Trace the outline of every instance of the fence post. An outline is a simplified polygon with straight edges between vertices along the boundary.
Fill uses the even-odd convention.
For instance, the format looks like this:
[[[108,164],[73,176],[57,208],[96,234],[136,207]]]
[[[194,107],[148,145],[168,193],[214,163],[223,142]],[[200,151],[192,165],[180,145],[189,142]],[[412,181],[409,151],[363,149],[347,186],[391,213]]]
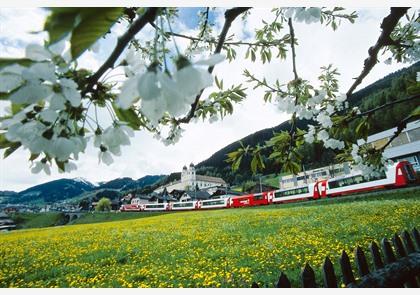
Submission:
[[[405,230],[402,235],[403,237],[404,243],[406,247],[408,253],[414,253],[415,251],[414,245],[409,233],[407,232],[409,231]]]
[[[374,242],[372,242],[370,246],[370,251],[372,255],[373,259],[374,267],[375,265],[375,270],[378,270],[384,267],[384,264],[381,257],[378,245]]]
[[[407,255],[406,250],[405,252],[404,246],[400,237],[396,234],[395,234],[393,238],[393,242],[396,249],[397,255],[401,258],[406,257]],[[406,286],[410,288],[413,288],[418,286],[416,281],[415,276],[413,277],[409,277],[406,282]]]
[[[393,252],[390,242],[385,238],[383,238],[381,242],[383,253],[384,253],[385,263],[389,264],[396,261],[396,258]]]
[[[361,276],[361,277],[366,275],[369,274],[369,270],[367,261],[364,253],[362,249],[358,246],[357,246],[355,250],[355,260],[358,270],[359,276]]]
[[[308,263],[306,263],[301,273],[301,277],[302,285],[304,288],[316,288],[315,275],[314,271]]]
[[[412,231],[413,237],[417,247],[417,250],[420,251],[420,235],[417,229],[414,227]]]
[[[349,258],[346,252],[343,249],[340,259],[339,258],[341,269],[342,271],[344,284],[347,285],[356,281],[355,280],[352,270]]]
[[[324,261],[322,269],[324,285],[324,287],[329,288],[337,288],[337,280],[332,262],[331,261],[328,256],[327,256]]]
[[[291,284],[289,280],[286,275],[282,272],[281,272],[278,282],[276,286],[278,288],[291,288]]]

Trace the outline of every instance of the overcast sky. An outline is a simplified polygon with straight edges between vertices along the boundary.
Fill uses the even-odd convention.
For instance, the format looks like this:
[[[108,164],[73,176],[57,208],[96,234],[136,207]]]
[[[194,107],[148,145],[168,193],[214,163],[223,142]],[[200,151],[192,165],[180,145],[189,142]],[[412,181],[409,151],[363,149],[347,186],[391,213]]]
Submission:
[[[120,177],[131,177],[136,179],[149,174],[165,174],[180,171],[183,165],[204,160],[223,147],[252,133],[262,129],[275,126],[286,120],[288,116],[280,112],[275,104],[264,104],[263,99],[263,89],[258,89],[253,91],[248,91],[248,99],[240,105],[236,105],[233,115],[212,124],[202,122],[183,126],[186,130],[182,138],[176,145],[167,147],[147,133],[142,131],[137,133],[130,146],[122,148],[122,157],[115,157],[112,166],[98,165],[97,151],[89,147],[77,163],[79,170],[65,174],[59,174],[54,167],[52,176],[41,174],[31,174],[28,159],[28,151],[20,149],[6,159],[0,159],[0,190],[11,190],[20,191],[34,185],[60,178],[82,177],[92,182],[105,181]],[[369,47],[375,43],[380,33],[380,22],[390,11],[386,8],[371,8],[359,11],[359,17],[353,25],[344,22],[336,32],[319,24],[304,25],[295,24],[295,33],[299,41],[297,49],[297,68],[300,76],[316,85],[321,66],[332,64],[338,68],[341,75],[339,79],[341,92],[346,92],[355,77],[359,75]],[[32,42],[41,43],[47,34],[31,34],[30,32],[42,30],[44,20],[47,12],[41,9],[20,9],[0,8],[0,57],[23,56],[25,46]],[[245,68],[260,77],[265,76],[269,82],[277,79],[286,82],[292,79],[291,60],[277,61],[265,65],[244,60],[246,48],[237,50],[237,60],[231,63],[226,61],[216,67],[214,74],[223,79],[225,85],[244,83],[245,78],[241,75]],[[235,34],[238,39],[252,39],[255,29],[262,26],[261,19],[272,20],[270,9],[253,9],[246,23],[236,20],[228,34]],[[116,44],[116,36],[124,32],[124,26],[112,28],[115,33],[100,42],[100,49],[99,53],[87,52],[82,56],[80,64],[94,70],[98,68]],[[174,30],[181,33],[190,34],[196,32],[196,20],[197,9],[183,8],[180,13],[181,21]],[[396,70],[409,65],[403,64],[384,65],[385,55],[358,89],[371,83]],[[216,24],[216,30],[220,30],[223,23],[223,10],[219,9],[212,13],[212,18]],[[176,39],[179,47],[184,48],[187,44],[185,40]],[[146,36],[152,31],[148,27],[140,36]],[[3,102],[0,106],[0,112],[5,107]]]

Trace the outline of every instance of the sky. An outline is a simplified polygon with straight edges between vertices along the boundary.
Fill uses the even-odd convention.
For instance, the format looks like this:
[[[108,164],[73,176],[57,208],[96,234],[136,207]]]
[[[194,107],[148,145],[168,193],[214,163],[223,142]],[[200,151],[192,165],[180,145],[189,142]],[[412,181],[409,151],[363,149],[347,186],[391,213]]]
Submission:
[[[248,97],[243,103],[234,106],[234,114],[214,123],[200,122],[182,126],[185,130],[183,136],[177,144],[168,147],[144,131],[137,132],[130,145],[122,147],[122,157],[114,157],[114,164],[108,166],[98,163],[97,151],[89,145],[86,151],[77,162],[78,170],[60,175],[54,167],[52,176],[30,173],[29,151],[21,149],[5,159],[0,159],[0,190],[9,190],[20,191],[32,186],[56,179],[81,177],[93,182],[105,181],[121,177],[130,177],[137,179],[146,175],[167,174],[180,171],[184,165],[200,163],[225,146],[259,130],[275,126],[288,119],[288,115],[281,112],[275,103],[263,103],[263,89],[251,90],[252,86],[246,84]],[[321,66],[332,64],[341,72],[339,79],[341,92],[345,92],[360,73],[369,47],[375,43],[380,33],[380,21],[390,12],[387,8],[356,9],[360,15],[355,24],[343,22],[336,32],[317,23],[309,25],[295,23],[295,33],[299,41],[297,49],[297,69],[300,76],[316,85]],[[43,23],[48,12],[39,8],[0,8],[0,57],[24,56],[24,47],[30,43],[41,43],[47,37],[46,33],[30,33],[36,31],[42,31]],[[223,79],[226,86],[242,83],[246,80],[242,75],[244,69],[247,69],[259,77],[266,77],[269,82],[279,80],[285,82],[293,79],[291,59],[277,60],[269,64],[253,63],[244,59],[246,48],[238,48],[237,53],[238,58],[230,64],[227,60],[216,66],[214,74]],[[252,40],[256,29],[262,27],[262,19],[271,20],[270,9],[254,8],[245,23],[235,20],[228,34],[235,34],[235,39]],[[96,70],[110,53],[116,43],[117,37],[124,32],[124,25],[118,25],[112,29],[113,34],[100,41],[99,53],[88,51],[81,56],[79,65]],[[179,13],[180,21],[172,29],[182,34],[192,35],[197,34],[197,13],[200,8],[182,8]],[[406,64],[395,64],[387,65],[382,62],[389,56],[381,56],[380,61],[358,89],[362,88],[390,73],[410,65]],[[211,12],[211,19],[216,25],[215,31],[220,32],[224,19],[224,9],[217,9]],[[150,26],[136,36],[142,38],[150,36],[153,32]],[[189,44],[183,39],[176,39],[177,44],[181,51]],[[6,103],[2,102],[0,106],[0,115],[4,110]],[[211,88],[205,91],[203,97],[215,89]]]

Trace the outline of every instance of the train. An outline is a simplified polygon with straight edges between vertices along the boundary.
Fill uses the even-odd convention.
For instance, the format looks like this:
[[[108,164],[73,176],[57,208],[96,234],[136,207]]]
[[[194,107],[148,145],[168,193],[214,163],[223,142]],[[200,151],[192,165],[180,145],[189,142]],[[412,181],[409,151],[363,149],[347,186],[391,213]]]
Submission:
[[[313,183],[308,184],[290,189],[280,189],[272,191],[236,196],[221,197],[217,199],[198,200],[182,202],[141,204],[133,204],[121,205],[120,212],[136,211],[134,212],[151,211],[180,211],[195,210],[218,209],[236,208],[277,204],[307,200],[316,200],[329,197],[334,197],[382,189],[400,188],[416,182],[416,174],[411,164],[407,161],[400,161],[387,167],[387,170],[376,177],[364,177],[361,172],[355,171],[347,175],[339,177],[318,180]]]

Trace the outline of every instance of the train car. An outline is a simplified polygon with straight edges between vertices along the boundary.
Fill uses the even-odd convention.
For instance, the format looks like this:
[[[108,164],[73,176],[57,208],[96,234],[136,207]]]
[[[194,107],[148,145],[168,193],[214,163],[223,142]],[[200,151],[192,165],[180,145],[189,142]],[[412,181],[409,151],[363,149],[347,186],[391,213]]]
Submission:
[[[138,212],[142,211],[142,206],[138,204],[124,204],[126,205],[121,205],[120,210],[120,212],[129,212],[131,211]]]
[[[231,198],[231,207],[232,207],[236,208],[241,207],[253,206],[253,194],[247,194],[249,195],[236,196]]]
[[[170,210],[175,211],[190,210],[194,210],[199,208],[199,201],[190,201],[186,202],[179,202],[171,203],[170,206]]]
[[[241,207],[254,206],[267,205],[272,203],[274,196],[274,191],[269,191],[271,192],[265,192],[240,196],[236,196],[231,198],[231,207],[235,207],[236,208]]]
[[[317,183],[318,188],[320,191],[320,197],[332,196],[331,197],[348,194],[374,190],[388,188],[403,187],[417,180],[411,164],[407,161],[403,161],[394,164],[388,167],[387,171],[376,177],[368,177],[364,176],[360,173],[355,172],[353,175],[321,181]]]
[[[301,200],[305,200],[314,198],[315,191],[314,193],[314,191],[315,185],[316,184],[312,183],[307,185],[291,189],[283,189],[277,190],[274,192],[274,196],[272,200],[273,203],[281,203]]]
[[[212,199],[200,201],[198,203],[198,209],[207,209],[226,208],[230,208],[231,206],[231,198],[224,198],[220,199]]]
[[[166,211],[170,210],[170,205],[166,203],[159,203],[157,204],[143,204],[143,211]]]

